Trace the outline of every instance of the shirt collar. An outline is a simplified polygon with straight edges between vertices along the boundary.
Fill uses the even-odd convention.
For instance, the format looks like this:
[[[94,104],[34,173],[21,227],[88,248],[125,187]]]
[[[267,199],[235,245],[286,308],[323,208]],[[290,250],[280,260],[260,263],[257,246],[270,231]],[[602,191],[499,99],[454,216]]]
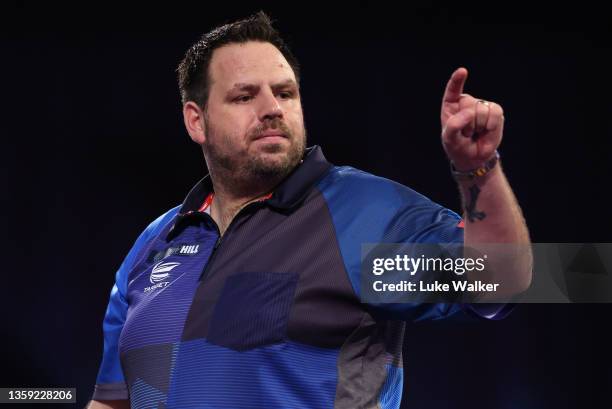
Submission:
[[[280,209],[287,210],[292,208],[301,203],[314,185],[333,165],[327,161],[320,146],[316,145],[306,149],[302,162],[277,186],[272,195],[266,202],[269,206]],[[178,218],[174,227],[183,219],[189,216],[200,214],[198,211],[208,196],[213,190],[212,182],[210,175],[206,175],[189,192],[183,202],[178,213]]]

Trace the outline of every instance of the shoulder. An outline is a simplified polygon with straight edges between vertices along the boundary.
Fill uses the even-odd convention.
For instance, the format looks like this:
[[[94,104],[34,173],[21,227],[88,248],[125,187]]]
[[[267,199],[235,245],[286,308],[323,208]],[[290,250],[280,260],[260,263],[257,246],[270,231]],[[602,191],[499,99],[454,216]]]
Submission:
[[[135,242],[126,259],[127,265],[133,264],[135,260],[144,248],[172,223],[178,213],[180,206],[176,206],[160,215],[156,219],[149,223],[147,227],[142,232]]]
[[[153,237],[160,233],[170,222],[174,220],[181,206],[179,205],[170,209],[159,216],[148,225],[142,234],[147,236],[149,238]]]
[[[394,181],[350,167],[333,167],[320,181],[317,186],[324,198],[337,231],[348,237],[358,239],[362,242],[379,242],[383,241],[400,242],[451,242],[462,239],[462,229],[458,228],[461,216],[408,187]]]
[[[349,166],[333,166],[319,182],[317,186],[328,201],[342,200],[351,197],[351,205],[364,205],[368,203],[375,203],[379,206],[398,208],[407,205],[425,205],[437,207],[439,206],[425,196],[402,184]]]

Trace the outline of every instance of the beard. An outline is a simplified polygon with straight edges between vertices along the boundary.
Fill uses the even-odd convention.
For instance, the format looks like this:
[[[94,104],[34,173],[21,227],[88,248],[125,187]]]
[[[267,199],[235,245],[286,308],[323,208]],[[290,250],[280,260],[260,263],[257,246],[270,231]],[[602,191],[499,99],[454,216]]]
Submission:
[[[215,127],[208,119],[205,123],[206,141],[202,146],[212,179],[222,183],[226,189],[231,189],[236,195],[247,195],[251,193],[271,189],[283,180],[300,162],[304,154],[306,145],[306,131],[303,127],[301,135],[297,135],[283,122],[278,117],[262,124],[249,133],[246,138],[249,143],[246,149],[237,149],[231,137],[216,131]],[[270,129],[280,129],[284,134],[289,142],[288,148],[285,143],[270,143],[259,147],[257,151],[251,152],[252,142],[264,132]]]

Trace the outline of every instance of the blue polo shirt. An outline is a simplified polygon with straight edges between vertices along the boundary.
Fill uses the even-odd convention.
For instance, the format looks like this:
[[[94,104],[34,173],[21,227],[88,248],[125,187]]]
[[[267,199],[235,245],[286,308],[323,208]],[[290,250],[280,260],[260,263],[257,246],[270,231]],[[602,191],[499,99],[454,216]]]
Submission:
[[[183,203],[154,220],[139,237],[118,270],[104,321],[104,352],[93,397],[97,400],[129,398],[133,408],[399,408],[403,381],[402,349],[405,321],[446,318],[460,309],[456,304],[419,304],[369,305],[359,301],[361,243],[447,243],[464,241],[460,216],[401,184],[349,167],[335,167],[326,160],[319,146],[308,148],[303,161],[267,199],[246,205],[235,217],[222,238],[212,217],[200,209],[213,188],[209,177],[204,178],[190,192]],[[503,312],[493,311],[492,318]]]

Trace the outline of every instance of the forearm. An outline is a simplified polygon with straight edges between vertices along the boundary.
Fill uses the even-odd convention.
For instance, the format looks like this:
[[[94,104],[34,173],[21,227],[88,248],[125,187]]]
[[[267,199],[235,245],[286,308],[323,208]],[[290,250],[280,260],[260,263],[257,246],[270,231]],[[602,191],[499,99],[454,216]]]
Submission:
[[[458,182],[461,195],[465,221],[465,243],[507,243],[526,244],[530,243],[529,235],[522,212],[504,174],[500,163],[485,176],[471,180],[462,180]]]
[[[525,290],[531,281],[532,265],[533,261],[528,230],[521,210],[499,163],[490,172],[483,176],[468,180],[459,181],[459,187],[462,197],[465,224],[464,241],[466,247],[487,250],[493,248],[487,244],[505,243],[504,251],[498,246],[499,251],[489,252],[488,257],[489,271],[495,272],[504,285],[506,294],[513,294]]]

